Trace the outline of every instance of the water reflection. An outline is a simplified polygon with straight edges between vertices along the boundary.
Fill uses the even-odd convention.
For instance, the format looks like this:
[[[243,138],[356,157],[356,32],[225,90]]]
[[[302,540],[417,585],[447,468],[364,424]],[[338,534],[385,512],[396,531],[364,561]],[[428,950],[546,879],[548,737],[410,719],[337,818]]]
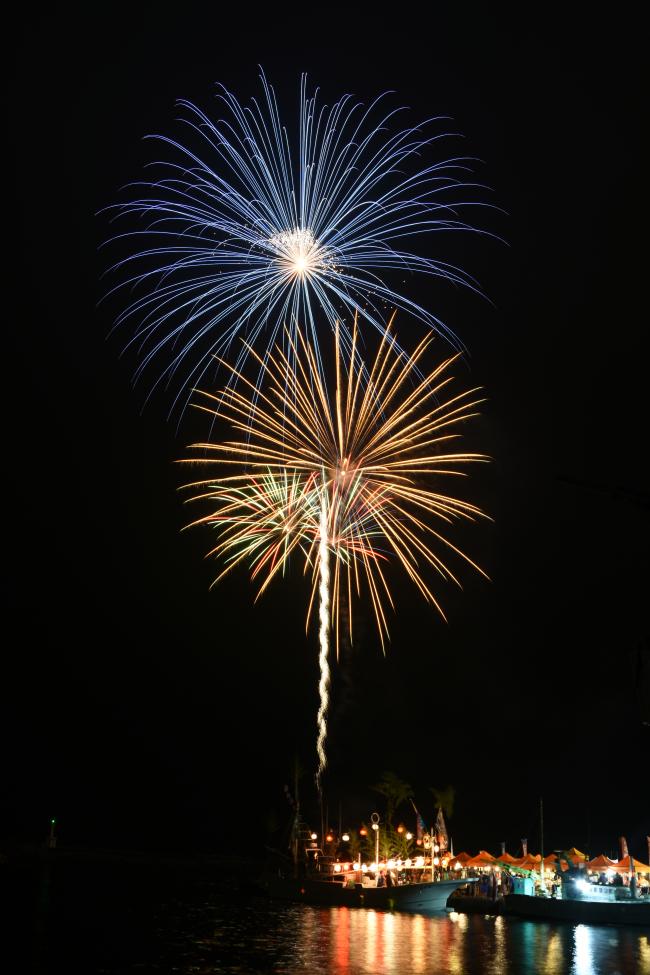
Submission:
[[[490,970],[496,973],[503,973],[503,975],[507,975],[508,969],[508,959],[506,929],[504,918],[499,916],[493,919],[494,931],[494,959]]]
[[[517,975],[524,972],[550,975],[650,975],[650,949],[647,936],[640,931],[583,925],[554,925],[501,917],[466,916],[454,913],[431,917],[342,908],[324,909],[303,907],[287,909],[298,911],[295,930],[300,947],[299,957],[310,957],[309,972],[331,975],[421,975],[439,972],[461,975]],[[288,963],[281,969],[285,973],[299,972]],[[319,936],[325,928],[329,936],[325,939]]]
[[[643,972],[650,972],[650,934],[644,938],[640,939],[639,950],[639,958],[642,966]]]
[[[561,971],[561,966],[563,959],[563,946],[561,937],[559,931],[556,929],[550,932],[547,942],[543,962],[541,969],[542,975],[554,975],[554,973]]]
[[[575,975],[593,975],[594,970],[593,964],[592,932],[590,927],[584,924],[577,924],[574,930],[574,943],[575,947],[574,956],[574,967]]]
[[[351,910],[340,908],[331,910],[329,920],[333,937],[327,969],[333,973],[382,973],[386,975],[410,973],[418,975],[437,970],[444,970],[457,975],[463,975],[472,968],[465,956],[464,948],[469,919],[464,915],[431,918],[420,915],[394,915],[382,912]],[[487,939],[487,953],[482,951],[483,962],[489,962],[480,966],[481,971],[505,972],[505,935],[503,919],[492,920],[493,937]]]
[[[63,866],[50,875],[49,870],[21,875],[6,868],[0,879],[6,928],[15,927],[24,945],[34,945],[23,970],[45,975],[56,971],[74,975],[252,975],[526,975],[650,975],[650,933],[637,928],[542,923],[512,918],[470,916],[454,913],[432,917],[340,908],[331,909],[279,903],[237,894],[230,884],[162,873],[153,877],[148,870],[125,875],[124,868],[103,871]]]

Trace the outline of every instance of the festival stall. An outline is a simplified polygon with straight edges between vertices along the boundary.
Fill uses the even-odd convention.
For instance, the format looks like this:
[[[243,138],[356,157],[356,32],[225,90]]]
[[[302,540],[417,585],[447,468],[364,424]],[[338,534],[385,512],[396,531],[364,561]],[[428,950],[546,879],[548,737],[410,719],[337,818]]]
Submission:
[[[482,850],[476,856],[468,860],[466,866],[470,868],[486,868],[494,867],[496,863],[496,859],[488,851]]]
[[[602,873],[614,868],[616,864],[616,861],[612,860],[604,854],[600,854],[592,860],[587,863],[587,870],[591,873]]]
[[[576,866],[581,863],[585,865],[588,859],[587,855],[577,849],[578,848],[573,847],[566,851],[564,851],[566,856],[567,855]]]
[[[522,857],[513,859],[513,865],[527,870],[534,870],[539,868],[539,860],[531,854],[528,854]]]
[[[612,869],[615,873],[628,874],[632,872],[632,863],[634,867],[634,871],[638,874],[650,874],[650,865],[644,864],[629,855],[618,861],[611,861],[611,866],[605,869]]]

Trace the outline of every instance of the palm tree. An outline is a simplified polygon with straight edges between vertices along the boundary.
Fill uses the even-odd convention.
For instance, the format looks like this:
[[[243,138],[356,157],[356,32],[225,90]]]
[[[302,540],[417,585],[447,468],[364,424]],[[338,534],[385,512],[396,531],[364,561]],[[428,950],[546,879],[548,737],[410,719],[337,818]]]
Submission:
[[[410,785],[399,778],[395,773],[388,771],[384,771],[379,782],[372,789],[386,798],[386,821],[389,828],[392,832],[393,826],[393,817],[396,810],[402,803],[413,797],[414,793]]]
[[[444,814],[449,818],[452,818],[456,791],[454,785],[448,785],[443,787],[430,787],[430,790],[433,794],[436,806],[442,809]]]

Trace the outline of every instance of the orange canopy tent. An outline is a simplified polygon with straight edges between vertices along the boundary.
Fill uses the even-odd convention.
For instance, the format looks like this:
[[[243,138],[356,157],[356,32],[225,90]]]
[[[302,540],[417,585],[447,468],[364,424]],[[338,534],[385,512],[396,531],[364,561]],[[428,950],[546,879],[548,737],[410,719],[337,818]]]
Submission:
[[[461,852],[456,856],[450,859],[454,862],[460,862],[463,867],[472,859],[472,855],[466,852]]]
[[[616,863],[605,855],[601,854],[587,863],[587,868],[592,871],[602,872],[614,867]]]
[[[529,870],[537,869],[539,866],[539,859],[531,854],[527,854],[525,857],[513,859],[512,864]]]
[[[587,859],[587,856],[576,848],[574,846],[568,850],[563,852],[568,855],[575,865],[582,863],[586,863]]]
[[[494,858],[503,863],[516,863],[515,858],[506,852],[501,855],[497,856],[498,857]]]
[[[488,851],[481,850],[477,855],[467,862],[467,866],[472,867],[487,867],[491,866],[495,863],[495,859]]]
[[[610,870],[611,869],[618,873],[629,873],[632,869],[632,857],[629,855],[616,862],[612,862]],[[650,865],[644,864],[634,858],[634,868],[637,873],[650,873]]]

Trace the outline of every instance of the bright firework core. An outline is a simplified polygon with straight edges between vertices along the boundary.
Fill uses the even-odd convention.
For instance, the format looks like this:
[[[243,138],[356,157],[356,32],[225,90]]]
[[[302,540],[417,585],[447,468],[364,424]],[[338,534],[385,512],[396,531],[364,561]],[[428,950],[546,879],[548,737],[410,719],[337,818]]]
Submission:
[[[342,490],[349,488],[351,484],[358,475],[358,464],[350,464],[350,458],[344,457],[330,472],[332,483]]]
[[[321,248],[310,229],[295,229],[291,231],[285,231],[274,235],[268,240],[268,244],[277,255],[278,263],[290,278],[308,277],[315,272],[324,269],[327,263],[328,254],[325,248]]]

